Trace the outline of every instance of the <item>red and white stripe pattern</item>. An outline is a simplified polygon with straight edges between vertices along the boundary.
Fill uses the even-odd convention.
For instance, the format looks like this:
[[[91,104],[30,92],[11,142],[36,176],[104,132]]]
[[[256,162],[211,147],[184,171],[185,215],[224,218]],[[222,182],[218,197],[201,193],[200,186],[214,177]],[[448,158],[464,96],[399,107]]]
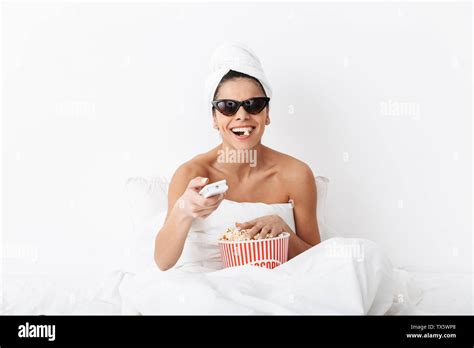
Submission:
[[[288,251],[289,233],[284,232],[278,236],[279,237],[259,240],[243,241],[237,241],[233,242],[227,241],[219,241],[219,246],[223,263],[226,268],[244,265],[248,264],[272,269],[287,261],[288,257]]]

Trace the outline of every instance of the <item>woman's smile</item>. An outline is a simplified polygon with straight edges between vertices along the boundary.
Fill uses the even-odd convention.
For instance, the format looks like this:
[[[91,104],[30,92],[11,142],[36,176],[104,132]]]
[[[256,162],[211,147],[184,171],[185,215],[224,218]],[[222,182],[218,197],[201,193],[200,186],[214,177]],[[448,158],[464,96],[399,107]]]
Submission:
[[[245,140],[249,138],[256,127],[254,126],[237,126],[239,127],[234,127],[230,128],[231,132],[237,140]]]

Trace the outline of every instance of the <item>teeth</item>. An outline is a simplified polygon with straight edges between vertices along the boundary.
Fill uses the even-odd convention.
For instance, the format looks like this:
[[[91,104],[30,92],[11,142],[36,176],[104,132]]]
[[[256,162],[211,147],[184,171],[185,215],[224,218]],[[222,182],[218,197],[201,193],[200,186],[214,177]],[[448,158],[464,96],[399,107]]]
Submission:
[[[243,127],[239,128],[233,128],[232,131],[244,132],[251,131],[252,131],[253,128],[251,127]]]

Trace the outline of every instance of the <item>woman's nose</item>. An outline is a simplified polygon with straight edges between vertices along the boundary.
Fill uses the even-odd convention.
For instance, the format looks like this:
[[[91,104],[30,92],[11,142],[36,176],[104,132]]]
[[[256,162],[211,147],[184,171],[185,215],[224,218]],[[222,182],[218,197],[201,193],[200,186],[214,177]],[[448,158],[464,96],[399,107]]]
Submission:
[[[237,113],[236,114],[237,117],[235,118],[238,120],[242,120],[249,119],[250,117],[250,116],[247,112],[243,107],[240,107]]]

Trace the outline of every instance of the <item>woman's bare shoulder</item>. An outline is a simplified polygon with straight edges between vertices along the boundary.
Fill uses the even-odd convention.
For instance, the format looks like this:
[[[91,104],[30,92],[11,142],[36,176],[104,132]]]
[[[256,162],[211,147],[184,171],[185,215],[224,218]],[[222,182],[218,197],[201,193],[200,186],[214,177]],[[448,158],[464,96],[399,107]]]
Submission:
[[[314,173],[310,166],[303,161],[287,154],[279,153],[275,155],[278,156],[278,175],[281,187],[287,194],[289,198],[295,201],[311,203],[316,195],[316,183]]]
[[[207,166],[208,158],[207,153],[203,153],[205,154],[200,154],[185,162],[178,167],[173,177],[185,177],[189,179],[189,180],[197,176],[206,177],[208,176],[208,164]]]
[[[279,170],[279,173],[281,173],[282,177],[288,180],[292,180],[299,177],[304,177],[313,176],[313,172],[309,165],[303,161],[287,154],[271,149],[267,149],[270,151],[275,163]]]

